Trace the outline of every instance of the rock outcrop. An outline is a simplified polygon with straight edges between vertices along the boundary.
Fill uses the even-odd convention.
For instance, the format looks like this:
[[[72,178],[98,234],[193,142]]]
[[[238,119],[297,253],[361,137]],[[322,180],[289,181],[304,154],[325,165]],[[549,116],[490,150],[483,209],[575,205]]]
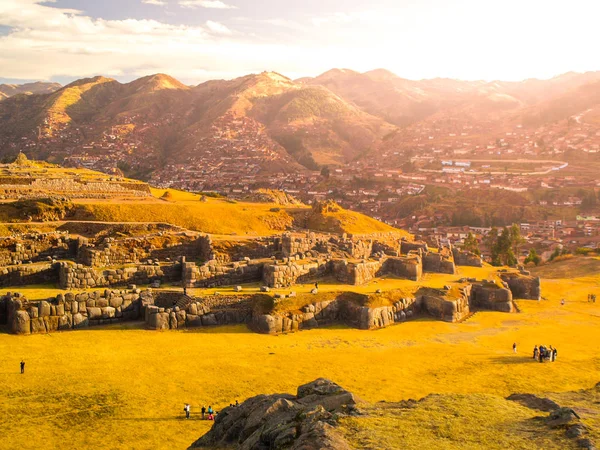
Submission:
[[[506,282],[513,295],[513,298],[518,299],[525,299],[540,300],[541,294],[540,278],[520,273],[510,272],[499,273],[501,279]]]
[[[336,430],[337,420],[342,415],[357,414],[354,395],[331,381],[321,378],[299,387],[296,396],[288,394],[259,395],[247,400],[237,407],[228,407],[218,414],[210,431],[192,444],[190,448],[234,447],[243,450],[284,449],[323,449],[340,450],[351,449],[344,439]]]

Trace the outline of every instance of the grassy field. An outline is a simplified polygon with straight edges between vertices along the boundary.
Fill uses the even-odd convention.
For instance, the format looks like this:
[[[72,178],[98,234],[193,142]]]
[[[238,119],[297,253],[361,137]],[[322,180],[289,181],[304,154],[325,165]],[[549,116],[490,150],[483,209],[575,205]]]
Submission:
[[[516,405],[504,406],[500,398],[516,392],[563,392],[591,387],[600,380],[600,304],[586,303],[587,292],[600,293],[600,275],[574,280],[555,279],[542,282],[546,301],[519,301],[520,314],[480,312],[458,325],[422,319],[371,332],[336,327],[274,337],[253,334],[241,326],[188,331],[150,332],[135,325],[21,337],[0,333],[0,417],[7,432],[2,438],[3,448],[184,448],[207,430],[211,424],[197,419],[201,404],[218,408],[259,393],[294,392],[297,386],[321,376],[329,378],[349,389],[365,402],[370,416],[343,424],[353,443],[380,449],[375,443],[421,449],[419,442],[440,448],[479,448],[476,440],[464,436],[468,430],[481,431],[486,448],[526,447],[529,428],[517,426],[506,439],[497,437],[511,424],[537,415]],[[420,398],[433,393],[453,395],[437,403],[430,399],[408,416],[383,409],[376,403]],[[557,363],[538,364],[531,360],[532,347],[541,343],[559,348]],[[183,420],[183,402],[192,404],[192,421]],[[27,360],[26,374],[18,374],[20,358]],[[518,343],[518,354],[512,354],[512,342]],[[564,306],[559,305],[561,297],[568,299]]]

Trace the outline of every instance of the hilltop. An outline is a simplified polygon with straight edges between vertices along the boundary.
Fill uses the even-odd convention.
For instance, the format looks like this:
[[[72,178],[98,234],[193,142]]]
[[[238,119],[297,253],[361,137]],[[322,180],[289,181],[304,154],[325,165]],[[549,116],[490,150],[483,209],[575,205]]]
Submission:
[[[210,141],[217,132],[220,138],[226,132],[229,139],[244,141],[265,154],[258,161],[262,170],[302,171],[302,166],[316,168],[320,164],[343,164],[366,152],[394,127],[358,109],[325,88],[300,85],[277,73],[264,72],[227,81],[212,81],[193,87],[186,86],[168,75],[160,74],[144,77],[129,83],[122,84],[115,80],[100,76],[76,81],[50,94],[9,99],[0,105],[0,143],[15,142],[26,136],[39,142],[31,151],[49,150],[57,162],[64,153],[64,146],[86,140],[103,141],[114,144],[122,140],[135,139],[141,142],[122,156],[128,166],[142,165],[144,170],[151,172],[160,169],[167,163],[197,162],[218,149],[220,144]],[[109,149],[103,144],[101,154]],[[59,135],[63,146],[57,145]],[[231,123],[242,126],[228,127]]]
[[[60,83],[46,82],[31,82],[33,83],[17,84],[0,84],[0,101],[13,96],[21,94],[31,95],[32,94],[44,94],[51,93],[61,88]]]
[[[406,233],[362,214],[346,210],[336,205],[327,208],[309,207],[283,192],[268,190],[258,190],[245,201],[239,202],[230,199],[167,189],[153,189],[146,183],[116,175],[112,176],[86,169],[69,169],[43,162],[29,160],[24,154],[20,154],[15,163],[0,165],[0,222],[18,223],[22,222],[73,221],[119,223],[124,222],[137,223],[162,222],[192,230],[215,234],[267,235],[292,229],[306,229],[315,231],[335,233],[363,233],[394,232],[402,235]]]

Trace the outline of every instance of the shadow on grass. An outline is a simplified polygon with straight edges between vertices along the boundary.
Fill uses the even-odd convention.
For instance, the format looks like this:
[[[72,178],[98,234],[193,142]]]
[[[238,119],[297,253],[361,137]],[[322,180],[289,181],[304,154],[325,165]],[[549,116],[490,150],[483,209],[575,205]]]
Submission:
[[[197,416],[191,415],[190,419],[186,419],[184,414],[180,415],[176,415],[168,417],[144,418],[140,417],[132,418],[119,418],[120,421],[143,422],[161,422],[184,421],[199,421],[206,422],[210,424],[214,423],[214,421],[210,421],[207,419],[202,419],[199,415]]]
[[[541,364],[538,360],[534,360],[531,356],[519,355],[512,355],[508,356],[499,356],[490,359],[493,364],[511,364],[509,365],[518,364]],[[552,361],[544,361],[544,364],[548,364]]]

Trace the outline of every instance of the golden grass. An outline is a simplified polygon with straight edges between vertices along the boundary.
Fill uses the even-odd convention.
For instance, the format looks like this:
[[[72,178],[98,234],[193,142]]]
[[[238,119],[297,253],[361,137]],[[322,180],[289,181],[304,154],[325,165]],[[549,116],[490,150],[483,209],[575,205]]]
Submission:
[[[557,279],[558,278],[569,278],[591,276],[600,274],[600,258],[591,256],[577,256],[555,261],[536,267],[530,269],[532,274],[545,278]]]
[[[367,406],[364,410],[368,417],[343,419],[342,430],[354,448],[417,449],[453,449],[512,448],[537,450],[541,448],[546,449],[564,449],[573,447],[566,437],[563,430],[548,430],[539,419],[547,416],[547,413],[538,412],[497,396],[487,394],[451,395],[430,395],[415,407],[408,409],[402,408],[397,404],[381,404]]]
[[[460,325],[422,319],[371,332],[335,327],[273,337],[250,333],[242,326],[187,331],[149,332],[134,325],[30,336],[0,335],[0,409],[4,428],[12,432],[4,434],[1,444],[7,448],[184,448],[206,431],[211,424],[196,420],[200,405],[210,404],[219,409],[233,401],[261,393],[295,392],[296,386],[322,376],[336,381],[367,402],[420,398],[432,393],[457,395],[448,405],[431,403],[410,417],[400,432],[390,424],[401,425],[397,419],[366,418],[366,429],[378,430],[382,443],[406,442],[406,448],[418,448],[418,430],[409,430],[429,416],[421,431],[424,443],[448,443],[428,448],[478,448],[477,442],[461,435],[479,412],[459,395],[506,396],[515,392],[564,392],[593,386],[600,378],[600,358],[597,345],[600,335],[600,305],[586,302],[587,292],[600,293],[599,276],[580,279],[543,281],[543,292],[548,301],[519,301],[520,314],[479,312]],[[488,422],[501,430],[503,417],[513,416],[516,421],[525,414],[517,405],[501,412],[495,399],[471,398],[483,408],[478,420]],[[532,347],[541,343],[559,348],[557,363],[538,364],[531,359]],[[486,448],[527,448],[522,438],[524,431],[516,429],[516,436],[486,441]],[[183,421],[183,402],[192,403],[193,420]],[[463,275],[481,278],[483,269],[468,268]],[[464,415],[465,426],[452,416],[451,404]],[[20,358],[27,359],[26,375],[17,374]],[[364,430],[354,423],[355,440],[362,442]],[[444,276],[430,280],[432,285],[445,284]],[[473,422],[473,429],[485,433],[480,422]],[[512,342],[518,342],[518,355],[512,353]],[[562,297],[568,299],[564,306],[559,305]]]
[[[83,220],[92,220],[106,222],[163,222],[193,230],[214,234],[229,234],[268,235],[280,233],[292,225],[292,219],[284,209],[270,211],[275,205],[269,204],[247,203],[230,203],[224,200],[210,199],[205,203],[198,200],[177,200],[185,194],[180,194],[171,194],[170,200],[142,200],[134,202],[107,202],[103,201],[93,202],[76,202],[79,208],[74,219]],[[195,195],[186,193],[185,197]]]

